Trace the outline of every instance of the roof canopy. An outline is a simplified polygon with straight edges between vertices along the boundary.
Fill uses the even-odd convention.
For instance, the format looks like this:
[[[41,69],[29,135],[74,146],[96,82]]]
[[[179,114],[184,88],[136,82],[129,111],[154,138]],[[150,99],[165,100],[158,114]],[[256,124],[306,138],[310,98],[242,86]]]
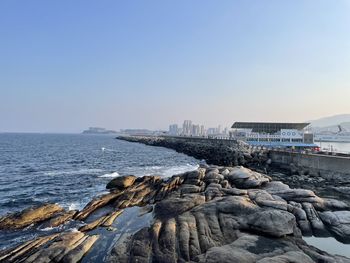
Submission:
[[[308,126],[311,123],[283,123],[263,122],[235,122],[232,126],[231,128],[238,129],[252,129],[252,132],[264,133],[268,133],[272,134],[277,132],[281,130],[282,129],[294,129],[301,130]]]

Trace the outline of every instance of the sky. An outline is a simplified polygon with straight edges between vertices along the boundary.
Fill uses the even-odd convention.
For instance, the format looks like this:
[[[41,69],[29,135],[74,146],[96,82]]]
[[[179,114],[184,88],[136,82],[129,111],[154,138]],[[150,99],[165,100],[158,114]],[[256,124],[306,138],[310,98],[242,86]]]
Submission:
[[[175,0],[119,1],[115,0],[93,1],[1,0],[0,5],[0,132],[79,132],[90,126],[98,126],[112,129],[133,128],[166,129],[171,122],[181,124],[185,118],[208,127],[219,125],[229,126],[235,121],[303,121],[336,114],[350,113],[350,0],[295,0],[291,1],[269,0]]]

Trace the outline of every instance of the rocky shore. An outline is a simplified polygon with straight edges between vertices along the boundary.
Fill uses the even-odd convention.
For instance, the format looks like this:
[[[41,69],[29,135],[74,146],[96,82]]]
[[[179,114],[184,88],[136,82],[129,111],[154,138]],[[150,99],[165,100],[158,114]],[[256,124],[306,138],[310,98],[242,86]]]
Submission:
[[[268,157],[262,153],[251,153],[245,146],[233,142],[231,146],[214,142],[206,148],[197,143],[188,144],[149,138],[143,142],[150,145],[169,147],[207,161],[212,165],[202,164],[197,170],[164,178],[157,176],[136,177],[132,175],[116,177],[105,186],[108,192],[93,199],[80,211],[67,211],[56,204],[45,204],[0,218],[0,235],[7,235],[15,231],[53,229],[49,233],[42,231],[32,239],[15,246],[0,250],[0,262],[209,262],[350,262],[347,257],[331,254],[309,245],[303,240],[302,236],[333,237],[344,243],[350,244],[350,206],[345,202],[330,198],[322,198],[310,190],[290,186],[265,173],[269,168]],[[129,141],[142,142],[130,136]]]
[[[281,181],[286,184],[294,188],[302,188],[311,189],[321,195],[329,197],[335,197],[347,201],[350,205],[350,182],[345,180],[339,180],[339,178],[326,178],[310,172],[302,167],[298,167],[292,163],[282,166],[276,165],[271,161],[269,152],[268,150],[254,149],[246,145],[235,141],[221,140],[212,140],[196,138],[176,137],[132,136],[120,136],[116,139],[132,142],[141,143],[147,145],[169,148],[196,158],[205,160],[209,164],[234,166],[241,165],[259,172],[267,174],[275,180]]]
[[[301,189],[293,189],[279,181],[274,181],[268,176],[240,166],[230,167],[202,165],[198,170],[178,175],[165,179],[155,176],[136,177],[132,176],[123,176],[113,179],[107,186],[109,193],[95,198],[82,211],[65,211],[56,204],[46,204],[40,207],[28,209],[20,213],[0,218],[0,231],[19,231],[26,226],[34,228],[42,226],[53,227],[73,221],[80,226],[77,230],[60,232],[49,235],[44,235],[13,248],[0,252],[0,262],[77,262],[84,259],[94,246],[99,247],[99,239],[103,238],[102,234],[95,234],[97,229],[107,229],[113,234],[115,222],[122,213],[135,206],[140,207],[139,216],[150,213],[153,217],[148,226],[129,232],[122,233],[107,251],[103,261],[108,262],[328,262],[350,262],[348,258],[328,254],[303,242],[302,235],[332,236],[344,242],[350,242],[350,210],[348,205],[340,201],[318,197],[313,191]]]

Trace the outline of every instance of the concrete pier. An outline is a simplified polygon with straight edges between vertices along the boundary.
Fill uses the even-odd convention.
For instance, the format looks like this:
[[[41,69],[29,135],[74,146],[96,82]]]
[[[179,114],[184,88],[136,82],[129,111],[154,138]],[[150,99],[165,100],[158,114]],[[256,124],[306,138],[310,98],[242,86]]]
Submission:
[[[288,151],[276,150],[269,150],[269,156],[271,159],[273,165],[277,165],[282,168],[291,169],[297,169],[299,173],[311,174],[323,177],[324,179],[338,180],[341,182],[350,182],[350,156],[342,155],[344,156],[338,156],[328,155],[313,153],[301,153]]]

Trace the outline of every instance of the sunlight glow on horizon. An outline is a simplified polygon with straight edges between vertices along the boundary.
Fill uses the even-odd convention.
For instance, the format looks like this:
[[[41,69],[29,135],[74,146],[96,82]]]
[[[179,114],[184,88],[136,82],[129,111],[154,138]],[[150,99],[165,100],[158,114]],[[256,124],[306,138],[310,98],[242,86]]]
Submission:
[[[181,124],[187,118],[211,128],[218,125],[229,126],[235,121],[291,121],[300,122],[338,114],[350,113],[350,5],[348,1],[258,1],[187,1],[165,2],[160,0],[123,2],[119,1],[107,1],[100,3],[94,1],[26,2],[5,0],[0,3],[0,31],[2,38],[0,45],[0,131],[65,132],[78,132],[90,126],[99,126],[111,129],[132,128],[166,129],[171,122]]]

